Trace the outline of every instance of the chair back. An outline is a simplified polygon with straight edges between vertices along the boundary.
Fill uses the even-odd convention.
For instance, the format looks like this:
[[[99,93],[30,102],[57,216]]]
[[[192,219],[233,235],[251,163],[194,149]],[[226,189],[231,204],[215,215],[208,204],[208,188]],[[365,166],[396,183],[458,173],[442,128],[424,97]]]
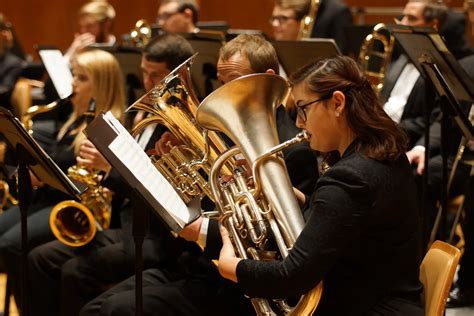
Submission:
[[[445,308],[447,298],[452,284],[456,268],[461,255],[459,249],[444,242],[437,240],[432,245],[426,254],[420,266],[420,280],[424,286],[423,297],[424,301],[425,315],[435,316],[436,315],[443,315]]]

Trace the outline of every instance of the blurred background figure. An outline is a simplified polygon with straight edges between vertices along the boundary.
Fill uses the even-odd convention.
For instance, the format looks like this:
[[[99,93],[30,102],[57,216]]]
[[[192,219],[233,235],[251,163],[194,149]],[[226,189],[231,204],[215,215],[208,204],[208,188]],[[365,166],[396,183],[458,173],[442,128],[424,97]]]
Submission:
[[[13,38],[11,30],[11,25],[3,14],[0,12],[0,105],[9,109],[11,109],[11,96],[16,83],[23,69],[22,60],[13,54],[10,50],[13,44]]]
[[[316,16],[310,17],[314,19],[314,25],[310,34],[312,38],[330,38],[334,39],[342,53],[347,52],[344,33],[345,28],[352,25],[352,15],[347,5],[339,0],[320,0],[317,10]],[[302,19],[311,12],[310,8],[314,1],[306,0],[276,0],[270,20],[273,30],[273,36],[275,40],[295,40],[299,39],[300,26]]]
[[[163,31],[173,33],[196,33],[200,30],[196,26],[199,16],[199,7],[195,0],[164,0],[160,2],[160,6],[158,10],[157,23],[158,25]]]
[[[74,40],[65,55],[69,58],[86,47],[91,45],[100,46],[112,46],[116,44],[116,38],[112,33],[113,25],[116,13],[112,5],[105,1],[94,1],[90,1],[81,7],[78,13],[78,31],[75,35]]]

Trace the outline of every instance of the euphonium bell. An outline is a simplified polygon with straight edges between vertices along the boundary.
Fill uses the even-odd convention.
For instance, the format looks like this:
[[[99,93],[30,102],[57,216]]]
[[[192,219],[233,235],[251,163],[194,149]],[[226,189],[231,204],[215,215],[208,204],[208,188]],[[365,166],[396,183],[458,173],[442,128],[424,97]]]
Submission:
[[[192,87],[190,70],[195,54],[175,69],[150,91],[134,103],[127,111],[134,110],[141,110],[149,115],[141,121],[134,127],[133,134],[138,134],[147,126],[154,123],[161,124],[167,127],[172,134],[181,141],[182,145],[173,147],[169,153],[161,156],[152,158],[156,167],[167,179],[186,203],[197,197],[201,198],[207,196],[212,200],[214,199],[208,184],[207,176],[210,171],[213,162],[227,147],[220,137],[214,132],[207,133],[196,125],[195,118],[198,102]]]
[[[278,154],[285,146],[307,139],[304,134],[279,145],[276,123],[276,108],[285,101],[289,92],[289,85],[281,76],[268,74],[254,74],[235,79],[216,90],[205,99],[198,108],[196,119],[199,124],[205,128],[224,133],[238,146],[221,155],[214,165],[211,172],[211,187],[221,214],[221,220],[228,230],[233,242],[237,255],[242,258],[263,259],[280,259],[286,257],[304,226],[304,220],[293,190],[284,161]],[[302,298],[296,306],[291,307],[283,300],[251,299],[258,315],[274,315],[272,307],[277,307],[277,314],[310,315],[318,304],[322,288],[321,284]],[[233,180],[224,182],[219,178],[222,174],[220,169],[228,159],[233,159],[241,153],[251,166],[254,186],[248,186],[249,181],[244,177],[244,173],[237,167]],[[274,249],[267,249],[270,235],[274,237],[279,253],[272,255]]]

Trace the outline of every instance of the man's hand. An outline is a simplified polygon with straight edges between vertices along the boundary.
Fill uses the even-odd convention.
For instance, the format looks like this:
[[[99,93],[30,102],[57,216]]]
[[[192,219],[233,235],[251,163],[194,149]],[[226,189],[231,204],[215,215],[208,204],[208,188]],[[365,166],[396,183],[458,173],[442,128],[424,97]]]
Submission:
[[[425,154],[424,150],[413,149],[409,151],[406,154],[410,163],[412,164],[416,164],[417,166],[417,174],[422,175],[424,171],[425,165]]]
[[[203,219],[202,216],[196,220],[182,229],[178,235],[183,238],[189,241],[194,241],[194,242],[198,241],[199,236]]]
[[[76,158],[78,163],[87,167],[91,167],[107,172],[109,172],[111,168],[110,164],[106,160],[102,155],[89,140],[85,140],[81,143],[79,154]]]
[[[76,33],[73,41],[70,47],[66,53],[67,57],[71,58],[77,53],[96,42],[95,36],[93,34],[89,33],[84,33],[82,34]]]
[[[182,141],[180,140],[170,132],[166,130],[162,135],[159,140],[155,143],[155,150],[157,154],[161,156],[162,155],[169,153],[171,149],[175,146],[182,144]]]

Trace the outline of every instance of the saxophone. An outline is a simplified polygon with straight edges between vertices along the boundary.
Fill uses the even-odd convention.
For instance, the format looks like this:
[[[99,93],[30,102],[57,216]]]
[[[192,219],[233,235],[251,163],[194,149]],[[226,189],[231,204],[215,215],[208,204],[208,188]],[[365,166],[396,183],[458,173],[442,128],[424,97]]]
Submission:
[[[228,229],[237,255],[243,258],[258,260],[281,259],[287,256],[289,250],[293,245],[304,226],[304,220],[299,206],[296,200],[284,161],[278,153],[287,146],[306,140],[308,136],[304,133],[298,134],[295,138],[279,145],[276,127],[276,109],[286,98],[289,92],[289,85],[281,76],[266,74],[253,74],[236,79],[217,89],[202,102],[197,111],[197,122],[205,128],[223,133],[231,139],[237,146],[222,154],[212,167],[210,180],[212,191],[219,209],[221,223]],[[291,306],[284,300],[268,300],[256,298],[252,299],[252,303],[258,315],[272,315],[276,314],[295,315],[310,315],[316,308],[322,292],[322,282],[301,298],[297,306]],[[241,168],[236,168],[232,181],[223,181],[221,168],[231,159],[236,159],[235,155],[243,155],[252,168],[253,186]],[[268,248],[269,238],[274,236],[279,252]],[[274,306],[278,311],[272,311]]]
[[[53,233],[58,240],[67,245],[73,247],[79,247],[85,245],[91,241],[97,232],[108,228],[110,224],[111,218],[112,206],[111,208],[112,195],[110,191],[106,191],[100,184],[100,179],[99,170],[85,167],[77,164],[68,169],[68,176],[73,179],[87,185],[89,189],[80,195],[81,202],[70,200],[62,201],[54,206],[50,215],[50,226]],[[91,100],[88,111],[85,114],[87,123],[91,121],[95,115],[95,100]]]

